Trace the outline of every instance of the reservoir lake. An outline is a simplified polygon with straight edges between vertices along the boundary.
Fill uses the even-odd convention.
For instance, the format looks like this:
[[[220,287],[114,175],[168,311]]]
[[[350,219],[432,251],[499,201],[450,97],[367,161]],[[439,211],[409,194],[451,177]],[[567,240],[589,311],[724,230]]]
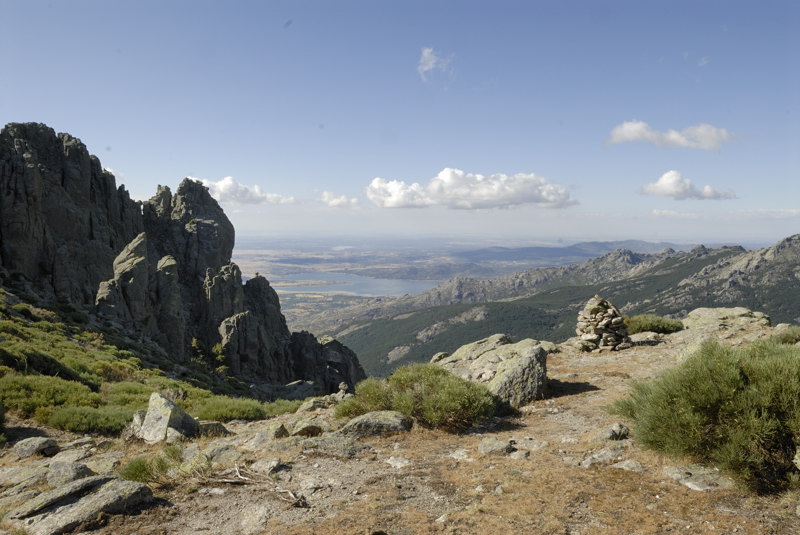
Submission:
[[[341,272],[324,272],[306,272],[279,276],[269,281],[279,294],[284,293],[342,293],[366,296],[401,296],[407,294],[417,294],[436,287],[441,281],[425,280],[379,279]]]

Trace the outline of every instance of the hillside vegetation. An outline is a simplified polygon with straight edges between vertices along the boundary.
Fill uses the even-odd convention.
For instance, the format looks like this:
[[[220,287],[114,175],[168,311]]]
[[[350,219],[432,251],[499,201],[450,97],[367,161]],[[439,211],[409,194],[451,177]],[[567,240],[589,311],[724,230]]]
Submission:
[[[157,348],[122,339],[117,335],[92,329],[83,324],[71,322],[72,312],[61,313],[22,302],[13,294],[3,289],[0,293],[0,405],[22,417],[30,417],[56,428],[81,432],[116,434],[131,420],[134,411],[146,408],[151,392],[164,392],[194,416],[205,419],[225,420],[238,419],[259,419],[280,410],[279,406],[244,397],[249,395],[249,387],[215,364],[215,356],[197,353],[191,361],[179,366],[161,354]],[[285,409],[295,408],[297,404],[288,404]]]

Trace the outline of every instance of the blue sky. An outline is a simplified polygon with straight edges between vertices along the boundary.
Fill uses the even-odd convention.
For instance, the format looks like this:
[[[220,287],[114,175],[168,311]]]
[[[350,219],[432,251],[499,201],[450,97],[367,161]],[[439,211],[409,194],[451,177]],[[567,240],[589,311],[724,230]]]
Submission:
[[[242,235],[317,237],[436,236],[508,242],[636,238],[650,240],[768,243],[800,231],[800,64],[800,3],[793,1],[401,1],[73,1],[0,0],[4,21],[4,57],[0,77],[0,122],[37,121],[79,137],[136,199],[150,198],[159,183],[174,188],[185,175],[205,180]]]

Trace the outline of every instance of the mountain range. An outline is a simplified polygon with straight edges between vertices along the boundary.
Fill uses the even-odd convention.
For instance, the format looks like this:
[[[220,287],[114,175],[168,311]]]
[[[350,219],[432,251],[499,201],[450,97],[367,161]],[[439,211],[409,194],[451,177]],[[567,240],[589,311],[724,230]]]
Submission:
[[[742,306],[767,313],[775,323],[800,321],[800,235],[792,235],[770,247],[749,251],[739,246],[709,247],[697,246],[688,251],[665,250],[650,254],[620,249],[580,263],[557,267],[530,269],[491,279],[454,278],[423,294],[390,299],[383,298],[325,313],[308,321],[307,325],[319,332],[329,332],[356,351],[368,374],[384,375],[400,364],[427,360],[438,351],[450,351],[479,338],[501,332],[516,338],[533,338],[561,342],[572,336],[577,312],[586,301],[596,294],[610,300],[626,314],[654,314],[678,317],[697,307]]]

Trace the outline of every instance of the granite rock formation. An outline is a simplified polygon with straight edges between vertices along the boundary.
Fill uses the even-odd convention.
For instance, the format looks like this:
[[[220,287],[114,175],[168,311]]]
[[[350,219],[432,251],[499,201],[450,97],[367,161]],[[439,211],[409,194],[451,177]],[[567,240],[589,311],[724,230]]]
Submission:
[[[318,394],[336,392],[341,381],[353,384],[365,377],[354,353],[334,340],[321,343],[308,333],[290,333],[280,309],[279,298],[266,279],[257,276],[243,284],[241,271],[231,260],[235,237],[233,225],[202,183],[185,178],[174,193],[161,185],[151,200],[135,202],[78,139],[35,123],[11,124],[0,131],[0,275],[4,280],[21,279],[45,301],[65,303],[88,312],[107,325],[157,343],[174,363],[184,362],[199,351],[220,361],[234,374],[252,383],[281,385],[294,381],[313,381]]]
[[[499,399],[515,408],[520,407],[536,399],[543,397],[547,384],[546,363],[546,355],[555,349],[552,343],[526,339],[515,343],[505,334],[497,334],[490,337],[462,346],[452,353],[438,353],[432,357],[431,362],[440,366],[459,377],[485,385]]]

